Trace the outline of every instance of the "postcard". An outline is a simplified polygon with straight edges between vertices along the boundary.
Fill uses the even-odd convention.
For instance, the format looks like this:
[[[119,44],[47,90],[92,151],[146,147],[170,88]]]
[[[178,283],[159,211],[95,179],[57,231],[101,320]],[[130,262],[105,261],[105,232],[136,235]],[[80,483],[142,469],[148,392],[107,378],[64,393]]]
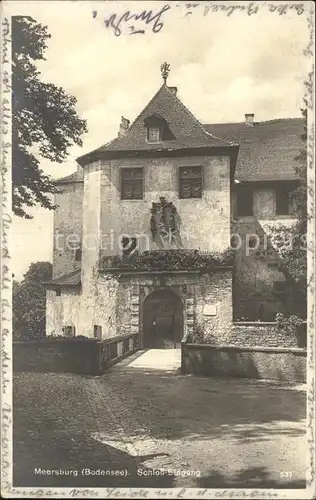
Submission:
[[[1,5],[1,250],[2,497],[6,498],[238,498],[311,499],[315,497],[315,238],[314,3],[309,1],[212,1],[208,2],[4,0]]]

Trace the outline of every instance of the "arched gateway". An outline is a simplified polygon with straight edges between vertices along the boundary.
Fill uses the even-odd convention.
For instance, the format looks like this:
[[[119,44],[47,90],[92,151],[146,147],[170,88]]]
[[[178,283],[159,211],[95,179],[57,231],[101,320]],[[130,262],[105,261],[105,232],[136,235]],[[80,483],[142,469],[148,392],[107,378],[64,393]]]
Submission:
[[[181,299],[176,293],[169,289],[162,289],[151,292],[146,298],[143,305],[143,348],[155,348],[160,349],[167,348],[179,348],[183,335],[183,307]]]

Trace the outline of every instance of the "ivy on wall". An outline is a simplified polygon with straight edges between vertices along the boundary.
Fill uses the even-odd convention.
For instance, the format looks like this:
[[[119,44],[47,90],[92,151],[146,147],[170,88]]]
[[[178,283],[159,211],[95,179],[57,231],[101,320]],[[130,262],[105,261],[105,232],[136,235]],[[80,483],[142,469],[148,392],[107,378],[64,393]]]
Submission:
[[[203,270],[207,270],[216,267],[229,266],[233,265],[233,259],[234,251],[229,248],[222,253],[207,253],[196,250],[168,250],[146,251],[139,255],[135,254],[129,256],[123,259],[118,256],[108,257],[101,258],[101,270],[109,270],[113,269],[147,271],[155,270],[168,271]]]

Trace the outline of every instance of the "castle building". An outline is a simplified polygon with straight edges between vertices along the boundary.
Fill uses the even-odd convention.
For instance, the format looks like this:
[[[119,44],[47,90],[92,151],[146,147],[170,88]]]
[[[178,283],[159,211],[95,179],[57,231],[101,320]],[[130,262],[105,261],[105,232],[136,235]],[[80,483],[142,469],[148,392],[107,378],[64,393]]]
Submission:
[[[55,196],[56,210],[54,216],[53,278],[47,285],[47,334],[84,335],[89,337],[108,338],[138,333],[141,347],[175,347],[185,338],[193,334],[206,335],[210,342],[226,344],[231,343],[231,326],[236,319],[272,321],[277,313],[295,307],[290,292],[291,285],[280,267],[277,255],[270,242],[271,226],[281,223],[289,226],[295,222],[295,190],[299,181],[295,171],[295,159],[302,146],[303,120],[298,118],[256,122],[253,114],[245,114],[245,122],[202,125],[179,99],[177,87],[168,87],[165,74],[163,84],[132,124],[122,116],[117,138],[77,159],[78,167],[75,173],[57,181],[58,191]],[[266,252],[260,252],[265,241],[267,246]]]

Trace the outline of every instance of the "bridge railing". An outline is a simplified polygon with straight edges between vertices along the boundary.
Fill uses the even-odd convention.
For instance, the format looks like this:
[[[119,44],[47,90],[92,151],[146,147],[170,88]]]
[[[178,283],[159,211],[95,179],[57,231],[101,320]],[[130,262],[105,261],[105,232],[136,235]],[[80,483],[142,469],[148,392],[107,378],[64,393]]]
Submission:
[[[13,343],[13,371],[18,372],[50,372],[79,373],[84,374],[99,375],[105,372],[110,366],[133,353],[139,349],[139,333],[105,339],[83,338],[62,338],[55,339],[51,338],[32,341],[16,342]]]
[[[97,373],[103,373],[108,368],[117,362],[126,357],[130,355],[138,350],[140,345],[139,340],[139,333],[134,333],[136,334],[131,334],[102,340],[98,343],[99,351],[98,349],[97,368]]]

